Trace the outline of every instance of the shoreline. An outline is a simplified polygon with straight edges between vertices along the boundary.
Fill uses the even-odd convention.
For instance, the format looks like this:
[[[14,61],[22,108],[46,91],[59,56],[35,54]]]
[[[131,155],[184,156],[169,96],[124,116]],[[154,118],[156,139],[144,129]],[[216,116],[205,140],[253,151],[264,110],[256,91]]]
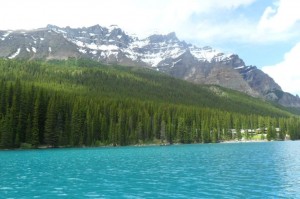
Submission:
[[[23,150],[38,150],[57,149],[64,149],[79,148],[77,149],[84,148],[112,148],[127,147],[131,146],[132,147],[140,147],[159,146],[172,146],[181,145],[200,144],[223,144],[242,143],[257,143],[268,142],[281,141],[279,142],[286,141],[292,141],[290,140],[273,140],[269,141],[265,139],[263,140],[231,140],[221,141],[214,143],[168,143],[145,143],[141,144],[123,145],[125,146],[117,145],[112,145],[90,146],[66,146],[50,147],[43,145],[40,146],[36,148],[18,148],[4,149],[0,149],[0,151],[4,151]]]
[[[269,141],[265,139],[263,140],[231,140],[218,142],[222,144],[231,143],[254,143],[267,142],[271,142],[274,140]],[[280,141],[282,140],[277,140]]]

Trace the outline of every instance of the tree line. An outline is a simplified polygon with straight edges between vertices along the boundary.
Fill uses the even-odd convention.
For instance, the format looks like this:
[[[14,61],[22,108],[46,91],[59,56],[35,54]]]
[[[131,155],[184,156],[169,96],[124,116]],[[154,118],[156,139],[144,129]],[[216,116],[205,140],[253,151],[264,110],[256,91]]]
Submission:
[[[231,90],[215,86],[204,86],[188,83],[145,68],[110,66],[88,60],[69,59],[65,61],[53,61],[49,62],[17,60],[0,60],[0,148],[34,147],[47,146],[51,147],[66,146],[127,145],[149,143],[208,143],[234,139],[251,138],[253,129],[260,129],[259,133],[265,133],[269,140],[275,139],[283,140],[286,134],[290,135],[291,139],[299,139],[299,117],[293,114],[283,107],[273,105]],[[251,133],[246,131],[245,135],[240,134],[242,129],[251,129]]]
[[[276,139],[283,140],[286,134],[290,135],[291,139],[300,139],[300,119],[295,116],[278,116],[274,117],[255,114],[247,114],[189,105],[175,104],[142,100],[132,98],[118,99],[87,96],[72,92],[59,91],[24,82],[19,79],[13,81],[2,79],[0,83],[0,148],[16,148],[27,146],[35,148],[41,146],[55,147],[62,146],[71,146],[130,145],[148,143],[211,143],[238,138],[242,135],[233,135],[232,128],[239,134],[241,129],[265,129],[269,140]],[[275,131],[278,126],[280,131]]]

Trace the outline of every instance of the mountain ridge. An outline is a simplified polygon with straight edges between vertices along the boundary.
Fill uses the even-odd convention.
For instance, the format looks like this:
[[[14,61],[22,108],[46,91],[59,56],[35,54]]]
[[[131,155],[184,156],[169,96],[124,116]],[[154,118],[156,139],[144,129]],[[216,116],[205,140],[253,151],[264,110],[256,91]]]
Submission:
[[[13,31],[0,31],[0,56],[9,59],[43,59],[47,60],[56,59],[67,59],[71,57],[80,58],[86,58],[109,64],[129,65],[147,67],[163,72],[175,77],[199,84],[215,84],[235,90],[240,91],[252,96],[275,102],[288,107],[295,107],[300,108],[300,98],[283,91],[279,85],[274,80],[261,70],[254,66],[247,66],[241,58],[236,54],[226,54],[218,51],[208,46],[200,48],[194,45],[179,40],[174,32],[165,35],[155,34],[143,39],[128,34],[115,25],[106,28],[99,25],[81,28],[73,28],[67,27],[63,28],[53,25],[47,25],[47,27],[39,29],[26,31],[21,30]]]

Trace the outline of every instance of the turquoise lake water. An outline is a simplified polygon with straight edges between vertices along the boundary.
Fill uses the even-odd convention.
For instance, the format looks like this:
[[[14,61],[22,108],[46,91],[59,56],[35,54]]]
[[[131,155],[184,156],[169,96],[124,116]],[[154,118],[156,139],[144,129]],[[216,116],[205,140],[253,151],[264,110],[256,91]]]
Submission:
[[[139,198],[300,198],[300,142],[269,142],[265,143],[202,144],[196,145],[159,146],[104,148],[65,149],[28,150],[0,151],[0,198]]]

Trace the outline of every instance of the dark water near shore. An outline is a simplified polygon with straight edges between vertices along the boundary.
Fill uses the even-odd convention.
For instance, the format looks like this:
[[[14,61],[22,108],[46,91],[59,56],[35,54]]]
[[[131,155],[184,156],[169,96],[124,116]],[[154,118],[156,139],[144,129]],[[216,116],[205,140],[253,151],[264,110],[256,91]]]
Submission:
[[[69,149],[0,151],[0,198],[300,198],[300,142],[269,142],[265,143],[246,143],[191,145],[134,147],[104,148]]]

